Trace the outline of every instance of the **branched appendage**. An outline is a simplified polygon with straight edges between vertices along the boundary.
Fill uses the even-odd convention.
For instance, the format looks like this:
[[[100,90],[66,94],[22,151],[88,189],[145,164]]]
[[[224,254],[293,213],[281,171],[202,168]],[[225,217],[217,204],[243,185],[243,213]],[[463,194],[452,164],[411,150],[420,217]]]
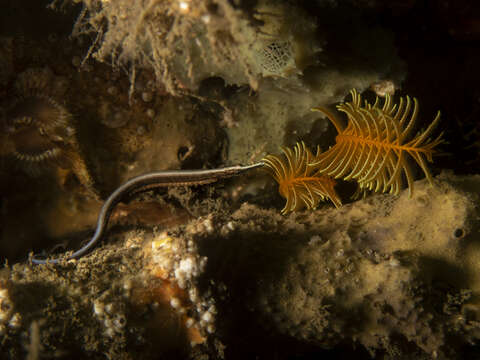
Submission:
[[[383,106],[380,106],[378,97],[373,105],[366,101],[362,104],[361,95],[355,90],[351,90],[352,101],[338,105],[337,109],[348,117],[348,123],[346,127],[331,113],[322,107],[311,109],[324,113],[335,127],[338,133],[335,145],[325,152],[317,155],[310,165],[326,175],[347,180],[357,180],[360,189],[397,194],[403,187],[403,176],[407,180],[410,196],[412,196],[414,179],[410,164],[412,159],[422,170],[429,182],[434,183],[426,162],[431,162],[436,147],[443,142],[441,134],[433,139],[429,139],[440,120],[440,111],[424,132],[411,136],[418,115],[418,103],[416,99],[402,98],[397,105],[392,102],[391,97],[387,94]]]
[[[320,201],[330,199],[336,207],[341,207],[341,201],[334,188],[336,183],[334,179],[321,174],[315,168],[308,166],[314,157],[313,155],[303,142],[295,144],[294,149],[286,148],[281,148],[284,154],[284,158],[272,155],[267,155],[264,160],[267,169],[279,185],[279,194],[287,200],[282,212],[284,214],[304,208],[311,209],[315,209],[318,205]],[[317,155],[319,151],[317,148]]]
[[[45,259],[39,259],[35,256],[31,257],[32,264],[57,264],[63,259],[67,260],[79,258],[86,254],[101,238],[105,232],[112,211],[122,198],[129,194],[136,193],[156,187],[183,186],[194,186],[212,183],[224,179],[240,175],[248,171],[265,166],[263,161],[247,166],[234,166],[230,167],[206,170],[178,170],[154,172],[141,175],[131,179],[123,184],[110,195],[103,205],[97,220],[97,226],[93,236],[86,245],[65,258]]]

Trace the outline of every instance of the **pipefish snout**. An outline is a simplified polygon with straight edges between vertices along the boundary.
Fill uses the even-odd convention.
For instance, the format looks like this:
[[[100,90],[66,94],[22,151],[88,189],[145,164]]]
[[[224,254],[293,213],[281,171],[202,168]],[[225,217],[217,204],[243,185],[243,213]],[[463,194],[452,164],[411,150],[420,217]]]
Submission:
[[[264,162],[259,162],[254,164],[246,166],[235,166],[215,169],[203,170],[180,170],[160,171],[143,174],[129,180],[116,189],[107,199],[104,203],[100,211],[95,232],[91,239],[82,247],[66,258],[40,259],[33,255],[31,259],[32,263],[37,265],[50,263],[57,264],[63,259],[67,260],[80,258],[93,248],[105,233],[111,213],[116,205],[128,194],[157,187],[182,186],[191,186],[207,184],[219,181],[219,180],[236,176],[246,172],[250,170],[264,166]]]

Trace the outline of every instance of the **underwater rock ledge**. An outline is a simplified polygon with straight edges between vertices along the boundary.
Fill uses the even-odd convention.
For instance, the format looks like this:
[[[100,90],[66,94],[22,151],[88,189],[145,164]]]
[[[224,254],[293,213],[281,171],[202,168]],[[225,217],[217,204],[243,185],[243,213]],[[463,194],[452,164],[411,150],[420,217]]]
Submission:
[[[375,195],[337,209],[323,208],[313,212],[300,212],[284,217],[276,210],[245,204],[232,213],[213,213],[167,232],[139,229],[108,236],[103,246],[80,260],[72,260],[59,265],[36,266],[21,263],[2,269],[0,285],[0,322],[1,350],[15,359],[38,353],[42,358],[65,357],[113,358],[118,359],[190,358],[233,359],[264,353],[268,343],[280,338],[296,342],[296,352],[303,346],[321,349],[344,345],[367,349],[372,357],[397,358],[401,356],[421,358],[460,358],[465,345],[471,344],[480,338],[479,308],[480,272],[479,216],[477,206],[480,175],[460,177],[444,173],[436,178],[436,186],[432,187],[424,180],[415,183],[416,190],[412,199],[405,190],[400,196]]]

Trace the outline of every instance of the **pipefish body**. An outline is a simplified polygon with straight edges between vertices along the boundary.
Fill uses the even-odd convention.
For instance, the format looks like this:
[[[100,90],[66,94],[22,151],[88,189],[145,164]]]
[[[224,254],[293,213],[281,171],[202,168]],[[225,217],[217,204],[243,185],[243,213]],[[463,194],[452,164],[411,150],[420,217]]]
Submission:
[[[234,177],[252,169],[264,166],[264,162],[260,162],[246,166],[240,166],[240,165],[216,169],[200,170],[172,170],[152,172],[140,175],[129,180],[116,189],[107,199],[104,203],[100,211],[95,232],[91,239],[82,247],[66,258],[66,260],[79,258],[86,254],[101,238],[106,230],[111,213],[116,205],[120,202],[123,197],[134,192],[138,192],[156,187],[183,186],[190,186],[208,184],[227,178]],[[33,264],[58,264],[65,257],[50,259],[40,259],[33,255],[31,259]]]

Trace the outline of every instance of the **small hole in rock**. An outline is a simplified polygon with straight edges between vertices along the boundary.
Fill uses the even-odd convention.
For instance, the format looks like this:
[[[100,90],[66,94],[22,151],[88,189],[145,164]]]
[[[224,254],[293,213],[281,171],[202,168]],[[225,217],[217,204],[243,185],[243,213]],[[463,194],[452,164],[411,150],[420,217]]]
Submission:
[[[181,161],[185,160],[187,156],[189,153],[189,148],[186,146],[183,146],[179,147],[177,154],[179,160]]]
[[[463,238],[465,234],[465,231],[463,229],[459,228],[454,231],[454,236],[457,238]]]
[[[210,14],[217,14],[218,10],[218,5],[214,3],[210,3],[207,5],[207,9]]]

